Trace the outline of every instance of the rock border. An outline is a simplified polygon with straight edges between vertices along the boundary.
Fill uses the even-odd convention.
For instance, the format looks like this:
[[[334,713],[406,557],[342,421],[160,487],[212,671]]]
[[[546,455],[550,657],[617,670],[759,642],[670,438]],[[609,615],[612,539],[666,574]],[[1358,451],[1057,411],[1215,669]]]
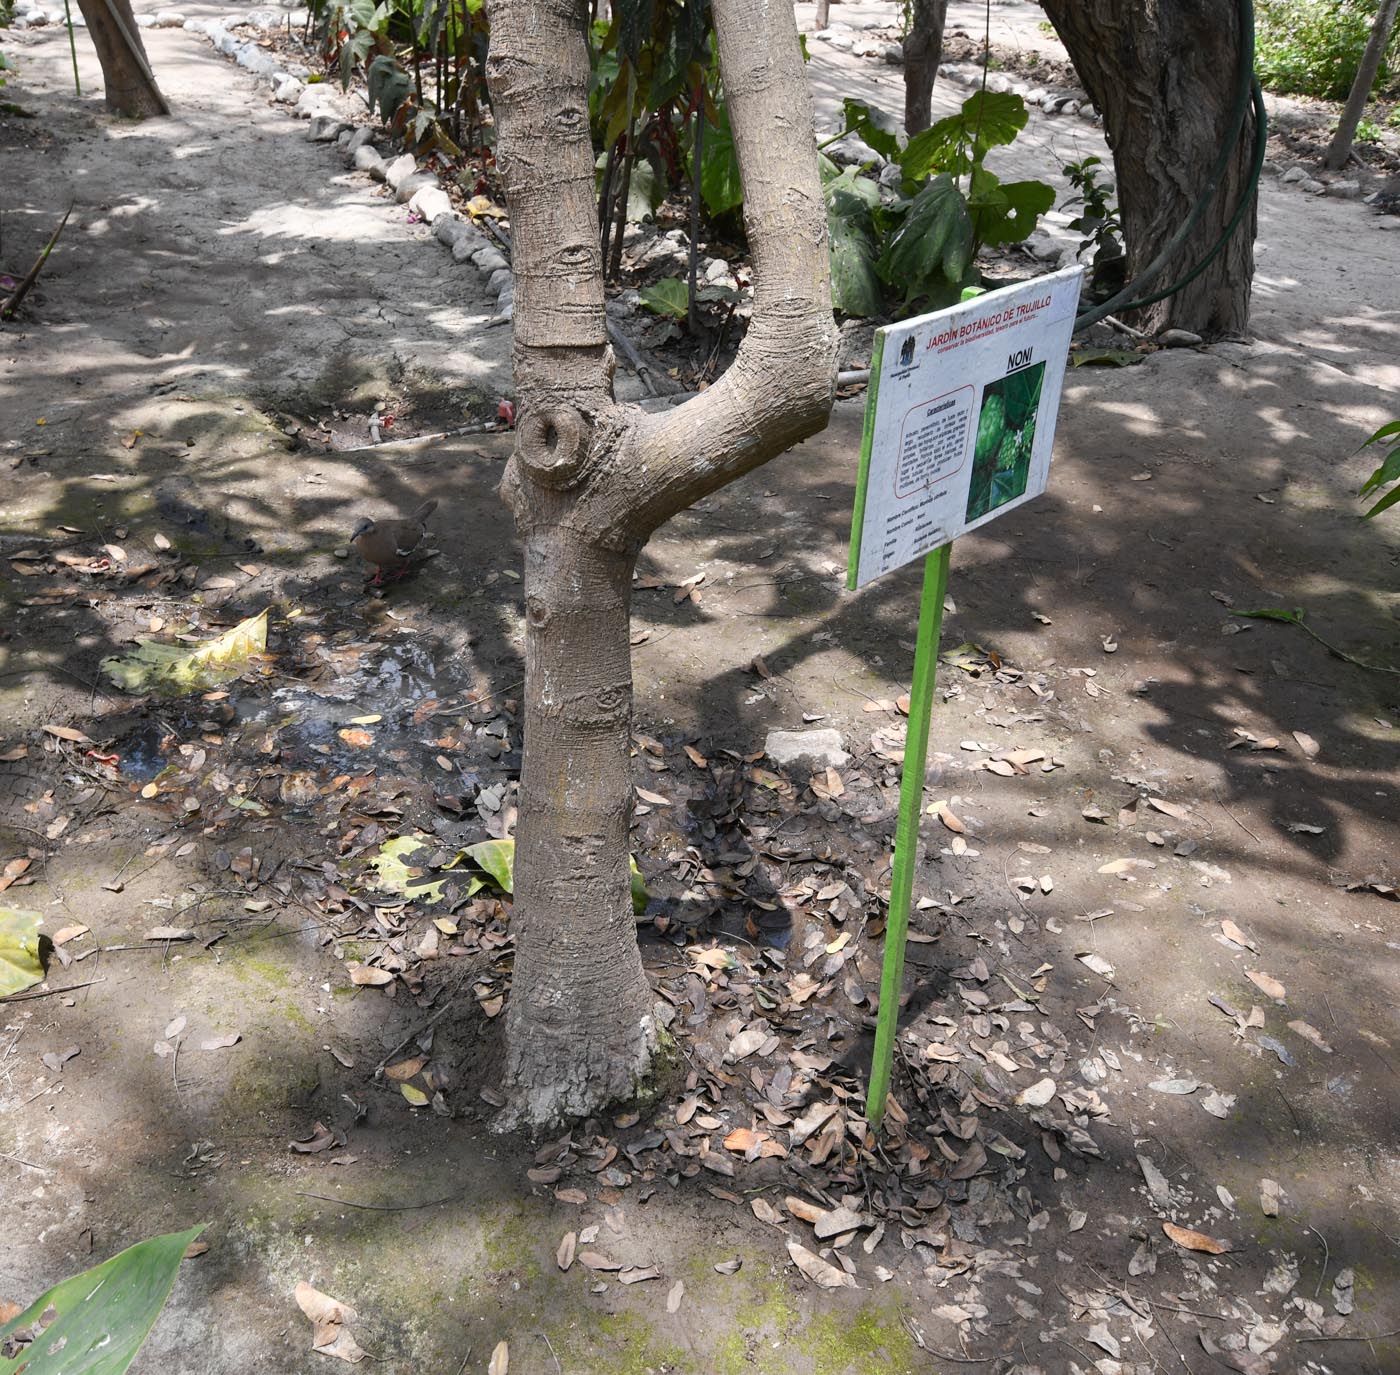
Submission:
[[[178,27],[207,39],[218,52],[249,72],[257,84],[269,86],[273,103],[285,106],[293,117],[307,120],[306,141],[335,145],[348,166],[389,187],[397,203],[406,204],[410,214],[430,227],[436,240],[451,251],[455,263],[472,265],[484,278],[496,301],[496,311],[485,324],[488,328],[512,322],[514,286],[510,264],[500,245],[455,210],[437,175],[422,169],[410,152],[386,158],[375,145],[378,129],[356,117],[360,115],[330,82],[310,81],[311,70],[302,64],[283,64],[252,40],[241,37],[232,30],[249,25],[262,34],[308,22],[306,9],[232,11],[220,19],[186,18],[174,11],[161,11],[151,19],[154,26]]]

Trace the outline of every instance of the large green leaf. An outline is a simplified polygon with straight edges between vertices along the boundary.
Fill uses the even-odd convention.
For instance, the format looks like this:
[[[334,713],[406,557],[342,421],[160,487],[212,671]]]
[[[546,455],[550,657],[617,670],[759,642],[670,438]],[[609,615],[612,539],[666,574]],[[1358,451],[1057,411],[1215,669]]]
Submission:
[[[727,104],[721,104],[719,108],[719,127],[707,123],[703,136],[701,162],[701,196],[710,215],[719,215],[742,204],[743,196],[737,157],[730,125]]]
[[[856,134],[871,148],[886,159],[897,159],[900,152],[900,139],[897,124],[891,117],[852,98],[846,98],[843,102],[846,132]]]
[[[42,921],[41,913],[22,909],[0,907],[0,998],[22,991],[43,979],[44,971],[39,955],[39,928]]]
[[[425,859],[428,852],[425,842],[411,836],[398,836],[385,841],[369,863],[379,874],[379,887],[389,892],[398,893],[410,899],[430,905],[443,901],[444,879],[431,879],[426,877],[419,866],[412,863],[412,857],[422,852]]]
[[[640,304],[658,314],[670,315],[683,321],[688,315],[688,286],[686,280],[676,277],[668,277],[641,288],[639,294]]]
[[[211,640],[192,645],[168,644],[150,640],[137,640],[137,649],[126,655],[109,657],[101,661],[99,668],[117,686],[128,692],[178,695],[211,688],[240,676],[247,671],[252,656],[265,651],[268,626],[268,613],[266,609],[257,615],[246,619]]]
[[[499,889],[508,894],[513,893],[513,868],[515,844],[514,839],[495,839],[481,842],[466,847],[463,853],[470,861],[488,875]]]
[[[972,226],[966,203],[947,173],[935,177],[910,203],[901,223],[889,236],[876,266],[881,278],[901,294],[905,305],[924,297],[935,307],[957,301],[964,281],[950,278],[945,270],[945,255],[951,244],[959,247],[956,256],[966,267],[971,257]]]
[[[1052,186],[1036,181],[1002,182],[983,167],[973,172],[968,202],[977,244],[990,245],[1023,242],[1034,229],[1039,216],[1052,208],[1055,196]]]
[[[1009,93],[977,91],[965,101],[960,111],[939,121],[913,138],[897,159],[907,178],[918,181],[931,174],[945,172],[957,177],[969,173],[990,148],[1011,143],[1027,121],[1028,115],[1022,97]]]
[[[824,181],[823,191],[827,212],[833,305],[843,314],[854,317],[865,317],[879,313],[884,303],[876,268],[877,246],[871,211],[879,202],[878,187],[873,180],[848,169]]]
[[[23,1329],[33,1330],[51,1307],[55,1314],[33,1341],[11,1359],[0,1358],[0,1375],[113,1375],[123,1375],[141,1347],[171,1291],[184,1251],[203,1229],[204,1223],[182,1232],[158,1236],[135,1245],[104,1262],[49,1289],[17,1317],[0,1328],[0,1344]]]

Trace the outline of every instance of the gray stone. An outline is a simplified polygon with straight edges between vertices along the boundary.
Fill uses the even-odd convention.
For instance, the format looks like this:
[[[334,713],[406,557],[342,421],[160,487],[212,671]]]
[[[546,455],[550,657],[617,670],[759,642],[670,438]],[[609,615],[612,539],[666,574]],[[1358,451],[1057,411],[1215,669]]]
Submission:
[[[1359,199],[1362,192],[1362,186],[1360,181],[1356,179],[1340,179],[1332,182],[1328,185],[1327,192],[1331,196],[1348,199]]]
[[[355,169],[369,174],[374,180],[383,181],[385,172],[385,164],[379,153],[371,145],[364,145],[356,150],[352,159],[352,164]]]
[[[1326,184],[1312,177],[1306,177],[1297,184],[1300,190],[1316,195],[1326,194],[1327,189]]]
[[[1281,184],[1293,184],[1301,181],[1307,179],[1308,173],[1301,166],[1294,166],[1285,171],[1280,178]]]
[[[452,246],[452,255],[455,262],[462,264],[470,263],[474,254],[484,247],[472,237],[462,236]]]
[[[489,274],[508,265],[503,255],[496,249],[488,245],[472,254],[472,260],[477,269],[484,274]]]
[[[1374,224],[1377,229],[1388,231],[1400,230],[1400,218],[1382,215],[1375,220]]]
[[[341,129],[335,140],[339,149],[343,153],[345,152],[353,132],[349,125]]]
[[[498,312],[487,324],[496,325],[510,323],[513,318],[513,302],[503,303],[498,303]]]
[[[414,193],[409,202],[410,212],[416,214],[423,221],[431,225],[439,216],[451,211],[451,203],[446,192],[435,182],[430,186],[425,186]]]
[[[306,136],[308,141],[322,143],[333,142],[343,130],[348,130],[351,126],[336,116],[323,114],[312,117]]]
[[[408,203],[421,191],[427,188],[437,188],[438,184],[436,176],[428,172],[417,172],[403,179],[394,190],[395,200],[401,203]]]
[[[497,299],[497,307],[501,310],[513,306],[514,292],[513,278],[499,293]]]
[[[706,282],[713,284],[722,283],[728,279],[730,272],[729,263],[722,259],[714,259],[706,267],[704,271],[704,278]]]
[[[415,159],[409,154],[402,154],[391,161],[386,165],[385,181],[395,191],[403,181],[415,173],[417,166]]]
[[[804,768],[810,772],[820,768],[839,767],[849,760],[850,756],[843,748],[839,732],[835,728],[803,731],[770,730],[765,741],[764,751],[769,760],[780,767]]]
[[[358,149],[370,143],[373,138],[373,129],[365,124],[353,130],[345,149],[347,158],[352,157]]]
[[[1158,342],[1168,348],[1176,348],[1195,347],[1204,343],[1201,335],[1186,330],[1173,328],[1162,331],[1158,336]]]
[[[505,288],[511,286],[513,279],[511,271],[508,267],[495,269],[490,275],[487,284],[488,291],[495,296],[501,294]]]
[[[902,65],[904,60],[902,46],[897,43],[886,43],[881,50],[881,60],[888,65]]]
[[[451,249],[469,228],[450,211],[439,215],[432,221],[432,228],[437,241]]]
[[[616,297],[605,302],[605,312],[609,318],[620,320],[628,319],[634,312],[626,303]]]
[[[896,163],[890,162],[879,172],[878,183],[883,187],[891,189],[898,189],[903,183],[903,169]]]

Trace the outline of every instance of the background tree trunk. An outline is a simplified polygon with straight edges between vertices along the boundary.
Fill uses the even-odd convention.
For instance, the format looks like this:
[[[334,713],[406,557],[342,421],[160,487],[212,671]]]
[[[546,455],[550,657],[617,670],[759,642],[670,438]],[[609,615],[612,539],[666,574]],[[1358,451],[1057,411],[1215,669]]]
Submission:
[[[1351,153],[1357,128],[1363,115],[1382,63],[1393,26],[1400,8],[1400,0],[1382,0],[1334,136],[1329,145],[1325,160],[1326,167],[1337,172],[1344,167]]]
[[[1117,194],[1125,235],[1129,281],[1154,257],[1190,213],[1229,133],[1239,90],[1235,59],[1242,38],[1236,7],[1221,0],[1149,0],[1142,6],[1124,6],[1120,0],[1044,0],[1044,6],[1103,120],[1117,175]],[[1255,208],[1251,206],[1227,247],[1203,273],[1181,291],[1136,313],[1135,323],[1152,333],[1174,326],[1212,338],[1246,331],[1254,265]],[[1205,256],[1246,194],[1254,128],[1252,113],[1246,112],[1244,127],[1217,192],[1193,232],[1146,291],[1159,290],[1184,276]]]
[[[150,73],[149,64],[129,0],[111,0],[110,10],[106,0],[77,0],[92,39],[103,74],[106,108],[114,113],[136,119],[170,114],[169,106]],[[139,61],[133,50],[140,53]]]
[[[909,30],[903,42],[905,97],[905,131],[911,137],[929,127],[931,120],[931,98],[942,50],[948,0],[912,0]]]
[[[634,558],[652,532],[673,514],[825,426],[833,395],[836,335],[831,313],[824,211],[817,170],[813,118],[791,7],[760,0],[713,0],[716,38],[745,195],[745,218],[756,274],[753,319],[733,365],[713,386],[680,407],[652,416],[613,400],[587,103],[588,63],[584,0],[487,0],[492,38],[487,70],[497,122],[497,157],[510,213],[516,286],[514,360],[519,424],[501,491],[525,544],[526,638],[525,732],[513,925],[516,959],[506,1025],[508,1105],[501,1124],[542,1127],[631,1096],[650,1065],[658,1040],[630,908],[628,852],[631,812],[629,591]]]
[[[830,0],[816,0],[814,22],[815,29],[819,31],[828,27],[830,18]]]

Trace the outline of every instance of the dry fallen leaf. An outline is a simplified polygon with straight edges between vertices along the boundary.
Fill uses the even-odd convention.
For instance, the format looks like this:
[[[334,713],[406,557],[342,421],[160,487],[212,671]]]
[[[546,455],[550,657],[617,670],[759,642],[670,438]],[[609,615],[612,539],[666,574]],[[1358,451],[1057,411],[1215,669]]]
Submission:
[[[41,728],[44,732],[56,738],[74,743],[92,743],[89,737],[79,730],[72,728],[54,724],[44,724]]]
[[[1014,1101],[1017,1105],[1038,1108],[1046,1106],[1054,1097],[1057,1089],[1055,1079],[1046,1077],[1017,1094]]]
[[[960,818],[953,812],[948,800],[937,800],[929,806],[928,811],[936,816],[949,831],[960,834],[965,833],[967,828]]]
[[[1301,1020],[1295,1020],[1288,1023],[1289,1028],[1324,1052],[1329,1054],[1333,1053],[1333,1049],[1318,1030],[1305,1021]]]
[[[1268,996],[1280,1002],[1286,1001],[1286,987],[1270,975],[1262,971],[1246,970],[1245,975],[1252,983]]]
[[[241,1039],[241,1033],[233,1032],[226,1035],[201,1042],[201,1049],[205,1051],[214,1051],[234,1047]]]
[[[508,1375],[509,1363],[509,1349],[507,1340],[501,1340],[494,1349],[489,1362],[487,1375]]]
[[[668,1293],[666,1307],[668,1314],[675,1314],[679,1310],[685,1291],[683,1280],[677,1280]]]
[[[1320,747],[1317,741],[1312,737],[1304,732],[1296,730],[1292,732],[1293,737],[1307,758],[1312,759],[1318,755]]]
[[[1231,1250],[1228,1245],[1204,1234],[1165,1221],[1162,1225],[1164,1233],[1174,1242],[1185,1249],[1212,1254],[1223,1254]]]
[[[382,986],[393,982],[394,975],[388,971],[363,965],[353,962],[347,962],[346,969],[350,976],[352,984],[362,986]]]
[[[557,1250],[556,1259],[558,1267],[561,1271],[566,1272],[571,1268],[575,1255],[577,1238],[575,1232],[570,1231],[562,1239]]]
[[[842,1287],[858,1288],[855,1279],[843,1270],[826,1262],[817,1255],[795,1241],[789,1240],[787,1246],[789,1256],[803,1274],[820,1288],[831,1289]]]
[[[1221,924],[1221,930],[1226,938],[1241,946],[1257,952],[1257,945],[1243,933],[1241,929],[1230,919],[1222,919]]]

